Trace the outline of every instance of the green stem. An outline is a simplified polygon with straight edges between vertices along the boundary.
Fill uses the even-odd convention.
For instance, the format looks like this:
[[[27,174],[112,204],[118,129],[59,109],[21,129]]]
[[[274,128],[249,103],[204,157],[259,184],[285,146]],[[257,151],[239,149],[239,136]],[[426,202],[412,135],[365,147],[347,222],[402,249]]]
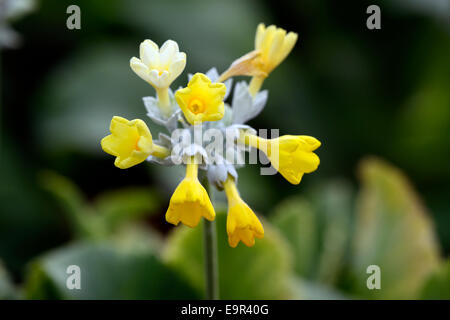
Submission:
[[[205,273],[205,298],[209,300],[218,300],[219,298],[218,266],[217,248],[217,244],[216,225],[215,221],[209,221],[204,218],[203,238],[204,242]],[[209,182],[206,176],[205,172],[202,172],[202,177],[201,182],[207,191],[211,199],[211,192]]]

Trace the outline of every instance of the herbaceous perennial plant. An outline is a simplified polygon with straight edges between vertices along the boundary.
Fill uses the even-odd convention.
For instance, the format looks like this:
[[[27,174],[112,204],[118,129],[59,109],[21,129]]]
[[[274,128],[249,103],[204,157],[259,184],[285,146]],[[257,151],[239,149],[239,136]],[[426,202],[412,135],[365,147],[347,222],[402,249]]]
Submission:
[[[180,51],[177,43],[169,39],[160,48],[152,40],[146,40],[140,44],[140,58],[133,57],[130,61],[131,68],[137,75],[155,88],[157,96],[143,98],[150,119],[167,129],[170,135],[160,133],[156,142],[145,122],[139,119],[130,120],[115,115],[111,121],[110,128],[111,134],[102,139],[101,144],[104,151],[116,157],[114,164],[119,168],[125,169],[145,161],[165,165],[186,165],[186,176],[177,187],[171,198],[166,214],[166,221],[177,226],[180,222],[192,228],[197,226],[201,217],[205,217],[205,254],[208,298],[217,298],[217,279],[214,225],[210,221],[215,220],[215,212],[209,196],[209,183],[225,191],[228,201],[227,232],[229,246],[236,247],[241,240],[248,247],[255,245],[255,238],[262,238],[264,234],[263,226],[255,214],[241,198],[236,185],[238,177],[235,167],[244,165],[243,156],[253,147],[265,153],[274,168],[292,184],[299,184],[304,173],[310,173],[316,170],[319,164],[319,158],[313,151],[321,145],[314,137],[288,135],[269,140],[258,136],[255,130],[244,123],[261,113],[268,98],[267,90],[260,91],[263,81],[288,55],[297,41],[297,35],[272,25],[266,28],[263,23],[256,28],[255,49],[234,61],[226,71],[219,75],[215,67],[207,72],[190,75],[188,85],[173,92],[170,88],[171,83],[183,72],[186,64],[186,54]],[[233,76],[252,76],[250,83],[240,82],[235,86],[231,106],[224,102],[231,90]],[[198,138],[198,130],[214,130],[215,148],[211,148]],[[199,179],[199,169],[202,170],[202,184]]]

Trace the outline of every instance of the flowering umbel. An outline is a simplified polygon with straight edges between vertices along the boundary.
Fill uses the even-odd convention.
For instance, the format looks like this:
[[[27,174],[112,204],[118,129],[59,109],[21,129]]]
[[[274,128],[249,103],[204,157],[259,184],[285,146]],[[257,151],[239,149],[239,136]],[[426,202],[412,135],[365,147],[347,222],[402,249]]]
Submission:
[[[241,160],[244,153],[254,148],[264,152],[275,169],[290,183],[299,184],[303,176],[316,170],[320,162],[319,157],[313,152],[322,144],[314,137],[298,135],[287,135],[272,139],[257,136],[255,130],[244,123],[257,116],[263,109],[268,97],[267,90],[260,91],[263,81],[288,55],[297,41],[297,34],[272,26],[266,27],[261,23],[257,28],[255,40],[255,50],[238,59],[220,76],[214,67],[207,72],[190,75],[187,86],[172,92],[170,85],[184,70],[186,63],[186,55],[180,51],[177,43],[169,39],[160,48],[151,40],[144,40],[140,46],[140,58],[133,57],[130,61],[130,66],[137,75],[155,88],[157,97],[144,97],[144,103],[151,121],[166,128],[171,135],[159,133],[157,140],[153,140],[152,135],[144,121],[137,119],[130,121],[121,117],[112,117],[110,128],[111,134],[102,139],[101,144],[104,151],[116,157],[114,164],[121,169],[126,169],[145,161],[162,165],[174,165],[185,164],[186,176],[177,186],[171,198],[166,215],[167,222],[176,225],[180,223],[193,228],[197,226],[202,217],[210,221],[215,220],[215,212],[207,190],[198,178],[200,173],[219,190],[225,191],[228,202],[227,232],[229,245],[235,248],[241,241],[248,247],[255,245],[255,239],[262,239],[265,231],[258,217],[242,199],[237,188],[238,175],[236,169],[244,164],[231,161],[228,156],[229,152]],[[195,138],[198,129],[210,129],[228,136],[232,132],[231,143],[223,143],[213,151],[204,142]],[[240,75],[253,76],[249,85],[245,80],[236,84],[231,105],[225,102],[231,90],[232,77]],[[223,135],[215,136],[216,142],[223,142]]]

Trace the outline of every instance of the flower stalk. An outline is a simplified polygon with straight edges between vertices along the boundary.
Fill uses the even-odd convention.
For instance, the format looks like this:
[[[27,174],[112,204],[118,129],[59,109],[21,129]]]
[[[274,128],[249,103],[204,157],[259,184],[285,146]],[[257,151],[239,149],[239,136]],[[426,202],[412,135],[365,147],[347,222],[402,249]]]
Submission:
[[[258,76],[253,76],[250,82],[249,87],[249,92],[253,98],[255,96],[260,90],[264,81],[264,77]]]
[[[165,116],[170,116],[172,111],[171,108],[170,100],[169,95],[169,88],[163,87],[165,88],[155,88],[156,90],[158,100],[161,111]]]
[[[216,225],[215,221],[209,221],[204,219],[203,235],[204,247],[204,254],[205,276],[205,298],[208,300],[218,300],[219,298],[218,264],[217,247],[217,242]],[[210,185],[207,176],[203,174],[201,181],[202,184],[207,191],[208,194],[211,198]]]

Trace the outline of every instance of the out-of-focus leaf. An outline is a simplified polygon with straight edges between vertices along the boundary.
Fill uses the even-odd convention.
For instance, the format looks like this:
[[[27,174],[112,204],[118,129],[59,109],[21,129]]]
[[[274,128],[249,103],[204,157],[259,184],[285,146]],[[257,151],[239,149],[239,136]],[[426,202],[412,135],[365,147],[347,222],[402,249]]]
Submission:
[[[148,251],[150,248],[154,253],[160,254],[164,245],[163,238],[157,231],[142,224],[131,223],[124,225],[113,234],[108,240],[116,247],[126,250],[135,250]]]
[[[352,211],[352,193],[348,184],[344,181],[337,180],[321,186],[317,188],[313,198],[314,207],[319,215],[321,222],[321,229],[320,253],[318,259],[317,272],[315,275],[320,282],[331,284],[336,281],[343,266],[345,255],[348,249],[351,229],[350,223]]]
[[[1,160],[0,173],[2,181],[0,188],[0,255],[8,269],[14,276],[18,276],[23,269],[25,263],[32,257],[43,251],[53,247],[66,238],[62,235],[60,221],[52,211],[53,207],[46,202],[47,197],[40,189],[36,182],[36,176],[34,164],[30,162],[26,155],[19,152],[22,145],[11,140],[8,134],[2,133],[1,142]]]
[[[449,30],[439,30],[435,28],[425,28],[421,30],[422,36],[427,40],[415,42],[410,49],[407,59],[408,63],[407,74],[408,78],[416,76],[418,83],[407,98],[396,122],[396,129],[394,133],[392,148],[390,152],[395,155],[397,161],[401,167],[407,169],[416,176],[428,181],[433,178],[447,181],[450,176],[450,168],[447,160],[450,156],[450,120],[450,92],[449,88],[450,78],[450,62],[448,58],[450,50],[450,35]],[[448,23],[450,21],[450,10],[438,10],[440,14],[446,14]],[[439,1],[443,5],[450,7],[450,1]],[[434,1],[419,1],[414,1],[431,4]],[[433,50],[428,49],[433,46]]]
[[[306,277],[310,276],[317,256],[318,244],[318,234],[316,217],[316,213],[311,206],[306,200],[299,197],[295,197],[287,200],[282,203],[275,209],[275,213],[271,220],[273,223],[281,232],[285,236],[292,248],[295,270],[298,275]]]
[[[331,287],[315,282],[308,281],[298,277],[292,277],[290,281],[290,285],[292,289],[293,295],[293,299],[304,300],[340,300],[349,299],[344,294],[338,291]]]
[[[266,221],[262,221],[265,231],[264,239],[256,239],[256,244],[251,248],[246,247],[241,243],[235,248],[231,248],[228,244],[226,230],[226,213],[217,211],[216,216],[219,267],[220,299],[280,299],[290,297],[290,292],[288,282],[292,272],[292,263],[288,245],[278,232]],[[203,222],[194,229],[182,226],[174,230],[167,245],[164,256],[166,261],[175,269],[186,276],[194,287],[200,291],[204,290],[203,240],[202,236]]]
[[[193,289],[178,275],[165,265],[150,251],[117,249],[105,243],[96,245],[79,243],[52,252],[34,261],[30,267],[25,288],[25,296],[29,299],[46,299],[50,298],[57,299],[173,299],[198,298]],[[66,271],[69,265],[76,265],[80,267],[81,273],[81,289],[69,290],[65,284],[69,275]]]
[[[426,278],[438,265],[440,261],[439,249],[435,236],[432,223],[418,196],[408,181],[400,171],[381,160],[372,158],[362,161],[360,168],[360,178],[362,182],[362,187],[357,202],[357,216],[355,228],[356,233],[353,242],[353,270],[355,278],[355,289],[361,296],[391,299],[405,299],[417,297],[418,291]],[[381,270],[381,290],[369,290],[365,284],[369,276],[366,272],[368,265],[378,265]]]
[[[48,171],[44,171],[40,173],[40,180],[42,187],[54,195],[61,205],[64,213],[68,216],[72,227],[77,236],[84,237],[97,237],[105,234],[106,232],[105,227],[98,218],[100,218],[88,204],[78,187],[68,179],[54,172]]]
[[[431,274],[429,278],[426,281],[421,291],[420,296],[421,299],[443,299],[450,300],[450,260],[448,260],[440,266],[438,270]]]
[[[154,212],[160,203],[160,199],[157,193],[153,189],[142,187],[130,187],[123,189],[106,192],[97,197],[94,205],[89,204],[84,196],[75,184],[66,178],[56,173],[49,171],[45,171],[40,174],[41,185],[52,194],[53,194],[60,203],[63,208],[63,212],[67,214],[77,237],[92,239],[104,239],[110,236],[118,237],[119,228],[126,227],[129,229],[129,225],[145,215]]]
[[[407,168],[413,169],[421,175],[426,177],[435,176],[450,176],[450,170],[447,160],[450,156],[450,149],[447,142],[450,137],[450,94],[450,90],[447,89],[450,82],[450,75],[445,78],[441,78],[433,79],[433,82],[428,82],[421,88],[419,88],[415,94],[410,100],[398,122],[395,150],[398,159],[404,163]]]
[[[144,187],[129,187],[129,188],[111,191],[103,193],[97,198],[95,203],[98,213],[107,221],[105,221],[110,229],[114,229],[124,223],[129,221],[133,221],[154,212],[161,202],[160,198],[157,194],[155,190]]]
[[[17,298],[18,296],[16,289],[13,284],[7,271],[4,267],[1,260],[0,261],[0,300],[13,299]]]

